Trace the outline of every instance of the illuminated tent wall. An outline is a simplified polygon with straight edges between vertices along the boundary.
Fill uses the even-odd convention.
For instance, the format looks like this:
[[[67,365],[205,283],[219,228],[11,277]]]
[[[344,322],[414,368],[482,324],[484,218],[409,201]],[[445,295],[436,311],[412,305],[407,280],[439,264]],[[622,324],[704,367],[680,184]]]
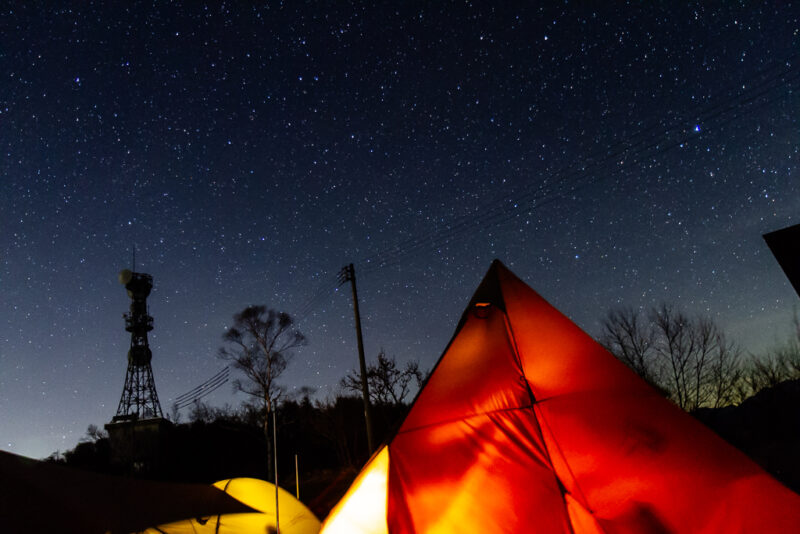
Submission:
[[[275,485],[262,480],[242,477],[217,481],[214,486],[251,508],[258,511],[254,513],[233,513],[209,516],[162,525],[146,530],[144,534],[263,534],[276,531]],[[317,534],[320,529],[320,522],[313,513],[291,494],[279,487],[279,517],[281,534]]]
[[[461,319],[455,335],[394,438],[376,453],[323,524],[322,533],[448,533],[471,532],[547,533],[800,532],[800,497],[778,483],[748,458],[661,396],[497,261],[491,267]]]

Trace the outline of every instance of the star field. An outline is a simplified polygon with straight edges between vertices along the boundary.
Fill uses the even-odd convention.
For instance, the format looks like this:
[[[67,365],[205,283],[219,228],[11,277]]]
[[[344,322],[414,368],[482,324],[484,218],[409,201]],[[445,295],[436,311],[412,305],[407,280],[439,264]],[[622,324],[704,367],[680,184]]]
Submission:
[[[103,424],[113,417],[122,390],[129,339],[121,316],[130,304],[115,274],[131,265],[134,244],[137,270],[153,274],[155,287],[148,304],[156,326],[150,336],[156,385],[165,413],[173,399],[211,376],[224,365],[214,356],[234,312],[258,302],[294,314],[311,343],[297,353],[282,382],[291,390],[310,385],[321,398],[334,394],[339,379],[357,363],[349,288],[336,289],[338,270],[354,262],[368,358],[380,351],[430,367],[446,346],[462,309],[495,256],[591,334],[599,331],[599,321],[612,306],[648,307],[663,301],[713,317],[748,350],[757,351],[786,339],[797,299],[760,235],[798,222],[800,207],[798,109],[800,9],[788,2],[643,7],[621,3],[593,8],[566,2],[494,6],[468,2],[421,3],[231,4],[132,2],[121,5],[81,2],[32,8],[21,5],[0,9],[0,222],[0,448],[37,457],[73,447],[89,424]],[[207,399],[216,404],[240,402],[226,386]]]

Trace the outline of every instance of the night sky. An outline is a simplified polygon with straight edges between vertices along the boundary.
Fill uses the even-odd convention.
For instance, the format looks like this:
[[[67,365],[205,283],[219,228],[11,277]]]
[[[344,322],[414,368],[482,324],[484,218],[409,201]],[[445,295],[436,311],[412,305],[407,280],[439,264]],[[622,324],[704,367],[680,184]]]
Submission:
[[[122,390],[129,339],[122,317],[130,303],[116,273],[131,266],[134,243],[137,269],[155,277],[149,306],[156,325],[150,336],[156,385],[165,414],[175,399],[224,367],[215,355],[235,311],[259,302],[297,316],[310,344],[297,352],[282,381],[290,392],[309,385],[320,399],[333,396],[340,378],[358,364],[349,286],[336,291],[338,270],[355,263],[368,359],[382,348],[402,362],[415,357],[428,369],[442,352],[468,299],[493,258],[498,258],[592,335],[610,307],[649,307],[664,301],[713,318],[747,350],[758,351],[788,339],[796,296],[760,235],[800,222],[798,106],[800,9],[788,2],[642,7],[615,3],[593,8],[558,1],[541,8],[464,2],[309,3],[218,3],[114,2],[41,3],[35,8],[19,2],[0,11],[0,443],[2,449],[39,458],[74,447],[90,424],[104,425],[115,413]],[[218,406],[242,401],[227,384],[204,400]]]

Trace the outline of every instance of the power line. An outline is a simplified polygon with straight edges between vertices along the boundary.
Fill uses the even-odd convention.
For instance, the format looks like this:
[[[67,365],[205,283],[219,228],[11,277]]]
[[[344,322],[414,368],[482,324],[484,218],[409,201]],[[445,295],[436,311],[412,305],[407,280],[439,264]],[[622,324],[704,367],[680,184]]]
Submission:
[[[759,79],[744,90],[727,97],[708,97],[714,103],[706,107],[701,102],[693,110],[672,120],[665,126],[663,122],[642,128],[618,142],[587,156],[580,161],[550,172],[535,186],[523,189],[521,193],[479,206],[475,213],[456,218],[442,230],[434,230],[421,235],[411,236],[361,258],[361,272],[367,274],[389,267],[399,265],[420,253],[444,246],[461,237],[478,226],[495,227],[553,202],[601,180],[605,176],[595,177],[598,173],[613,164],[616,171],[622,163],[647,157],[653,158],[686,143],[694,136],[720,127],[783,98],[781,95],[757,102],[777,89],[789,86],[800,77],[800,72],[792,64],[800,55],[795,54],[786,59],[768,66],[752,77]],[[299,322],[305,319],[330,292],[336,289],[336,283],[332,281],[327,284],[323,283],[301,309]],[[689,123],[695,123],[695,128],[686,128]],[[701,132],[695,130],[701,124]]]
[[[174,405],[179,409],[183,408],[208,395],[229,381],[230,368],[226,366],[206,381],[185,393],[180,395],[175,398]]]
[[[318,288],[299,310],[295,324],[299,324],[305,320],[317,307],[324,299],[330,297],[332,293],[338,289],[338,281],[331,279],[326,279]]]
[[[368,274],[389,267],[396,266],[421,253],[444,246],[462,237],[478,226],[497,227],[525,213],[530,215],[533,211],[608,177],[599,173],[611,165],[616,172],[623,163],[655,157],[686,143],[699,133],[706,133],[785,98],[784,94],[767,98],[774,90],[786,87],[800,78],[800,70],[791,64],[800,54],[795,54],[779,63],[774,63],[752,77],[760,79],[730,97],[709,97],[715,103],[706,107],[699,103],[694,110],[673,119],[665,126],[662,118],[657,124],[640,128],[631,135],[576,162],[547,173],[540,182],[517,193],[479,206],[475,213],[455,218],[446,228],[409,237],[363,257],[360,261],[362,274]],[[336,279],[326,277],[299,309],[296,324],[303,322],[339,285]],[[181,409],[221,386],[228,378],[218,378],[222,371],[210,379],[175,399]]]
[[[222,382],[209,389],[202,394],[195,397],[187,400],[180,404],[176,403],[175,405],[177,409],[182,409],[190,405],[195,403],[218,389],[228,381],[226,380]]]
[[[218,378],[226,376],[229,372],[228,366],[226,366],[216,373],[210,378],[198,386],[176,397],[175,400],[179,402],[193,395],[198,391],[204,388],[208,384],[218,379]]]
[[[507,209],[517,210],[520,206],[530,204],[528,212],[599,180],[586,175],[591,172],[596,172],[619,158],[630,160],[654,150],[651,158],[685,143],[698,132],[685,128],[686,120],[678,118],[679,122],[655,132],[655,128],[643,129],[615,145],[621,147],[612,153],[607,148],[601,158],[590,156],[578,164],[570,164],[555,172],[553,185],[549,185],[547,178],[534,188],[529,188],[519,195],[507,197],[500,201],[479,209],[477,213],[458,218],[445,229],[409,238],[363,258],[360,263],[367,265],[361,270],[366,274],[388,266],[397,264],[417,253],[442,246],[480,225],[495,226],[518,216],[518,212],[508,213]],[[800,77],[796,68],[790,65],[785,69],[755,84],[726,102],[721,102],[707,108],[696,116],[697,124],[703,124],[703,131],[726,124],[756,109],[763,107],[784,97],[780,95],[756,105],[756,102],[778,88],[786,86]],[[725,117],[736,109],[741,111],[715,125],[712,121]],[[583,181],[568,182],[572,177]],[[763,72],[768,72],[776,67],[772,66]]]

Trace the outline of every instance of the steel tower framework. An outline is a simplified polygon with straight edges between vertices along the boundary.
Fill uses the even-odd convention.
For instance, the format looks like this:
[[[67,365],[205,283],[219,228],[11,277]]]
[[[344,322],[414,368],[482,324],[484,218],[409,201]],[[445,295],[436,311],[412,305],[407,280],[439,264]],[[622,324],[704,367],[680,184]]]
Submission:
[[[111,422],[164,417],[157,395],[151,364],[152,356],[148,343],[147,333],[153,329],[153,319],[148,313],[146,300],[153,286],[152,275],[134,272],[126,269],[120,272],[119,281],[124,285],[131,300],[130,312],[124,314],[126,332],[131,332],[131,342],[128,354],[128,364],[125,382],[116,415]]]

